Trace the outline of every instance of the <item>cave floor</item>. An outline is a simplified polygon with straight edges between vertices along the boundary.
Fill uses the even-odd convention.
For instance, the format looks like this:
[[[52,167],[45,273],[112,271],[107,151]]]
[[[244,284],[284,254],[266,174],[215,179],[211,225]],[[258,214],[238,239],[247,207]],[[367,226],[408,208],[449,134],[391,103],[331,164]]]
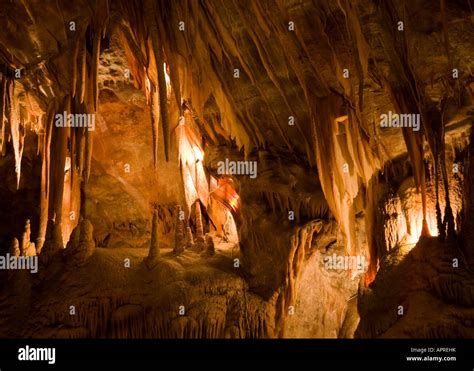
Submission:
[[[22,271],[10,278],[11,283],[9,293],[4,299],[0,311],[5,312],[1,322],[7,321],[11,324],[0,328],[5,329],[0,335],[10,337],[22,336],[31,337],[167,337],[167,335],[199,337],[224,337],[226,327],[237,337],[241,336],[242,319],[240,315],[243,298],[248,295],[246,282],[239,274],[239,269],[234,267],[232,243],[216,244],[216,254],[212,256],[201,256],[198,252],[186,250],[178,256],[174,255],[172,249],[162,249],[157,265],[150,270],[145,264],[148,248],[97,248],[92,256],[84,266],[78,267],[68,263],[59,252],[46,270],[39,269],[38,277]],[[134,328],[133,321],[141,322]],[[148,331],[151,325],[156,331]],[[233,313],[234,319],[226,318]],[[255,296],[256,302],[261,301]]]

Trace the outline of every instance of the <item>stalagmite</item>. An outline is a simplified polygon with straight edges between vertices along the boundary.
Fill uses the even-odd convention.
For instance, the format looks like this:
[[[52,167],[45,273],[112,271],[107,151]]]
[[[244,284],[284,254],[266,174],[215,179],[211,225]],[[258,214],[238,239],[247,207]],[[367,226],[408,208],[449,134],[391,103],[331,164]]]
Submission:
[[[176,211],[176,216],[175,235],[173,251],[175,255],[179,254],[183,252],[185,248],[185,223],[181,216],[182,214],[181,206],[177,205],[175,209]]]
[[[81,224],[79,223],[73,230],[69,238],[69,240],[66,246],[66,254],[72,253],[73,250],[76,249],[79,244],[81,232]]]
[[[186,249],[190,249],[194,247],[194,239],[192,233],[191,227],[187,226],[186,229]]]
[[[83,218],[74,229],[71,234],[64,253],[67,262],[77,267],[81,267],[85,265],[95,252],[95,241],[93,235],[93,227],[89,220]]]
[[[35,244],[30,241],[31,233],[30,220],[27,220],[25,225],[25,229],[23,233],[22,234],[20,251],[21,249],[21,255],[24,256],[35,256],[36,254],[36,249]]]
[[[10,246],[10,250],[9,251],[10,255],[15,256],[20,256],[21,254],[20,248],[19,246],[19,242],[17,238],[13,238],[12,242]]]
[[[205,241],[205,246],[206,246],[205,250],[202,254],[202,255],[207,256],[214,256],[215,254],[215,247],[214,242],[212,236],[208,235],[207,234]]]
[[[79,243],[73,251],[73,263],[79,267],[85,265],[90,257],[94,254],[95,250],[95,243],[93,235],[93,227],[89,220],[83,219],[80,224],[80,228]]]
[[[205,241],[203,225],[202,220],[201,208],[201,204],[199,200],[198,199],[195,203],[195,213],[196,231],[195,246],[199,252],[205,249]]]
[[[151,236],[150,247],[148,256],[146,260],[146,264],[148,269],[152,269],[159,263],[160,252],[158,236],[158,224],[159,222],[158,209],[154,207],[153,214]]]

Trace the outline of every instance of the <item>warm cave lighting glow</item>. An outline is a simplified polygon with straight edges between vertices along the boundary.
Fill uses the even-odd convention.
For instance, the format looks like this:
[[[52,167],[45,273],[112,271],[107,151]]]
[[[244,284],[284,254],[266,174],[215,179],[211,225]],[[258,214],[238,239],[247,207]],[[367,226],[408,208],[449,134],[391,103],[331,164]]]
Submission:
[[[226,177],[217,179],[211,176],[211,196],[216,200],[229,209],[235,212],[239,209],[240,205],[240,198],[234,187],[233,180]]]
[[[423,218],[421,212],[420,214],[413,224],[413,226],[410,231],[406,234],[406,243],[409,245],[414,245],[418,242],[421,235],[423,223]],[[435,219],[431,214],[427,214],[427,221],[428,225],[429,235],[434,237],[438,236],[438,231]]]
[[[193,150],[196,163],[200,161],[203,161],[203,153],[200,148],[196,147],[198,146],[193,146]]]
[[[237,211],[239,206],[239,196],[236,194],[229,196],[229,204],[233,210],[233,211]]]
[[[164,62],[163,67],[165,78],[166,84],[168,95],[168,96],[170,95],[171,87],[171,80],[169,74],[168,75],[167,64],[165,63]]]
[[[151,82],[147,75],[146,74],[146,69],[145,71],[145,89],[146,101],[149,102],[150,96],[151,86]]]
[[[64,172],[66,173],[70,170],[71,166],[71,157],[66,157],[65,162],[65,167]]]

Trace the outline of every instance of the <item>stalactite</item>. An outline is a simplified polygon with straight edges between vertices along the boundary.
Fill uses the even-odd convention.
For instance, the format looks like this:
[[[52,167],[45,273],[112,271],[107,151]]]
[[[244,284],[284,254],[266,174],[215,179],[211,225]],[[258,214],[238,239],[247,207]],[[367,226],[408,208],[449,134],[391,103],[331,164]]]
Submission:
[[[444,183],[445,203],[445,210],[443,224],[443,228],[446,232],[446,237],[448,241],[454,241],[456,236],[454,218],[451,206],[449,195],[450,193],[449,188],[448,177],[446,169],[445,152],[443,145],[443,150],[441,164],[443,176]]]
[[[67,150],[67,143],[69,135],[70,127],[57,127],[53,134],[52,143],[54,150],[53,154],[55,158],[51,161],[52,167],[52,173],[54,173],[54,182],[50,184],[50,193],[52,190],[53,198],[53,208],[54,222],[53,237],[54,249],[59,249],[64,247],[64,243],[62,235],[62,211],[63,205],[65,165]],[[66,96],[62,105],[63,111],[70,112],[70,97]]]
[[[78,72],[78,57],[80,48],[83,46],[83,41],[81,37],[77,37],[74,41],[74,45],[71,51],[71,96],[74,98],[76,95],[77,88]]]
[[[158,209],[155,207],[153,211],[152,227],[151,232],[151,236],[150,247],[148,256],[146,260],[146,264],[149,269],[153,269],[157,264],[160,256],[160,252],[158,236],[158,230],[159,218]]]
[[[84,160],[84,181],[86,184],[89,179],[91,170],[92,156],[93,136],[93,132],[89,130],[85,129]]]
[[[156,13],[153,1],[151,0],[146,0],[144,4],[145,18],[150,28],[150,31],[149,35],[151,39],[156,63],[160,107],[161,121],[164,143],[165,160],[168,161],[169,157],[170,130],[167,99],[167,89],[164,68],[164,59],[162,46],[160,44],[159,30],[155,16]]]
[[[81,128],[76,132],[77,136],[77,140],[76,138],[77,146],[77,165],[78,171],[82,179],[83,181],[84,179],[85,157],[85,150],[86,148],[85,143],[86,139],[86,135],[85,131],[88,129]]]
[[[93,102],[94,112],[96,112],[98,108],[98,96],[99,92],[98,83],[98,71],[100,54],[101,36],[101,31],[95,31],[93,38],[93,49],[91,63],[91,73],[90,71],[91,78],[91,82]]]
[[[300,278],[305,258],[305,249],[311,247],[314,235],[321,229],[321,223],[318,221],[312,221],[296,229],[290,239],[291,247],[287,260],[287,263],[285,271],[285,283],[279,299],[280,303],[277,320],[278,324],[278,337],[285,337],[286,320],[291,306],[295,310],[298,283]]]
[[[37,254],[41,253],[44,244],[47,230],[49,211],[50,193],[49,186],[51,170],[50,172],[51,160],[51,142],[53,129],[54,113],[56,110],[56,104],[53,102],[48,108],[47,112],[44,116],[44,134],[42,142],[41,159],[41,182],[40,205],[40,213],[38,235],[36,241]]]
[[[126,41],[126,42],[132,53],[134,58],[137,58],[138,62],[139,62],[140,66],[145,67],[145,68],[149,66],[149,64],[146,60],[146,58],[143,54],[143,53],[138,44],[131,32],[128,26],[129,25],[123,25],[123,27],[121,30],[121,34]]]
[[[15,170],[17,181],[17,189],[19,188],[21,175],[21,164],[23,149],[24,139],[23,130],[23,126],[21,120],[20,113],[20,109],[19,105],[18,98],[15,91],[15,82],[11,80],[9,90],[9,120],[11,136],[13,144],[15,160]]]
[[[80,103],[83,103],[84,101],[87,88],[86,89],[87,67],[87,60],[86,58],[87,54],[85,42],[86,41],[82,40],[79,47],[79,54],[77,62],[78,64],[78,86],[76,87],[77,93],[78,98]]]
[[[158,154],[158,142],[159,138],[158,133],[159,129],[160,107],[158,93],[155,87],[151,84],[150,99],[150,107],[152,131],[153,153],[153,159],[154,167],[157,168]]]
[[[158,56],[157,60],[159,96],[161,117],[163,136],[164,145],[165,159],[167,162],[169,159],[169,154],[170,132],[169,117],[168,112],[167,93],[167,89],[165,77],[163,67],[164,69],[164,63],[163,58],[162,51],[161,48],[158,52]]]
[[[369,265],[364,277],[364,283],[367,288],[374,280],[377,273],[378,258],[379,258],[375,239],[376,227],[375,229],[376,221],[376,214],[377,198],[376,192],[377,176],[374,176],[370,181],[365,192],[366,206],[364,214],[366,235],[368,250]]]
[[[175,55],[171,50],[169,45],[173,43],[174,40],[172,31],[166,33],[165,28],[165,22],[163,21],[157,22],[159,30],[159,34],[168,36],[170,42],[165,42],[164,45],[166,56],[167,64],[169,68],[170,72],[170,79],[173,91],[178,109],[182,116],[182,100],[181,95],[180,84],[180,80],[178,68],[175,57]],[[161,19],[164,19],[164,15],[162,15]]]
[[[7,70],[5,65],[2,72],[2,78],[0,84],[0,137],[2,141],[0,148],[0,153],[4,156],[6,152],[6,144],[7,140],[6,136],[7,130],[6,132],[5,115],[6,103],[7,83],[7,79],[6,74]]]
[[[435,171],[435,190],[436,206],[435,204],[436,212],[436,216],[438,232],[438,236],[440,240],[440,241],[444,241],[445,237],[445,232],[446,232],[443,224],[439,199],[439,155],[435,157],[434,161]]]

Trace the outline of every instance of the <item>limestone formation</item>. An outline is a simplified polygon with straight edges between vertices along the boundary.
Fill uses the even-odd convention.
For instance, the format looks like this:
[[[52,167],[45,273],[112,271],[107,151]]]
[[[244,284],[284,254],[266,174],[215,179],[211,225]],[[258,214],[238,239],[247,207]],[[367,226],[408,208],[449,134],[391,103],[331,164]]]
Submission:
[[[192,249],[194,246],[194,240],[192,232],[191,227],[187,226],[186,229],[186,249]]]
[[[146,264],[149,269],[152,269],[158,264],[160,256],[160,252],[158,232],[158,225],[159,221],[158,212],[157,208],[154,208],[153,213],[152,225],[151,234],[151,238],[148,256],[146,260]]]
[[[25,229],[22,235],[20,251],[22,256],[36,256],[36,248],[34,243],[30,241],[31,232],[30,221],[31,220],[27,220],[25,225]]]
[[[175,235],[174,243],[173,248],[173,252],[177,255],[181,253],[185,250],[186,243],[185,238],[186,240],[185,231],[185,222],[182,217],[182,213],[181,206],[177,205],[175,209],[176,214]]]
[[[214,256],[215,254],[215,247],[213,238],[209,235],[207,235],[205,241],[205,249],[201,254],[204,256]]]
[[[93,227],[89,220],[83,218],[73,230],[63,252],[63,256],[67,263],[77,267],[83,267],[93,255],[95,251],[96,246],[93,234]]]
[[[196,227],[195,240],[195,247],[197,251],[201,251],[205,250],[205,239],[203,226],[201,208],[201,204],[199,200],[198,199],[195,203],[195,223]]]
[[[17,238],[14,238],[10,246],[9,254],[13,256],[20,256],[21,254],[21,252],[19,246],[19,242]]]

